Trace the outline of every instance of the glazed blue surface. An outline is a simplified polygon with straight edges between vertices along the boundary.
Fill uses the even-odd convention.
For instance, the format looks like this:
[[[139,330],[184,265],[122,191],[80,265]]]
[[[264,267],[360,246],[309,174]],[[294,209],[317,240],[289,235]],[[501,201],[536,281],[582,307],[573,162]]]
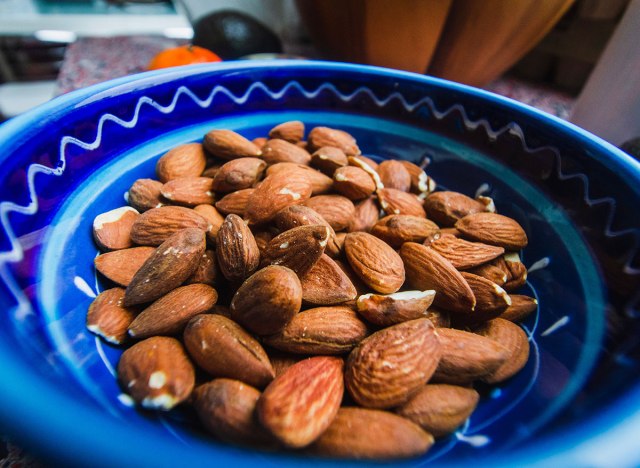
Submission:
[[[482,458],[497,464],[579,463],[593,459],[599,447],[623,463],[640,464],[640,449],[629,442],[640,429],[640,340],[638,318],[640,221],[635,210],[640,196],[640,167],[635,161],[599,139],[571,125],[518,103],[467,87],[412,74],[369,67],[317,62],[239,62],[148,73],[111,82],[66,95],[0,127],[0,266],[3,327],[0,333],[0,402],[0,422],[8,432],[50,458],[80,465],[146,464],[155,466],[204,465],[213,460],[238,464],[297,464],[302,460],[291,455],[267,454],[223,445],[203,435],[186,409],[158,417],[129,407],[112,374],[121,350],[93,337],[85,328],[86,307],[104,286],[91,265],[97,252],[90,234],[95,215],[125,204],[124,194],[136,178],[153,177],[156,158],[177,144],[199,140],[209,128],[231,128],[250,138],[265,135],[274,124],[293,119],[303,120],[308,128],[322,124],[345,129],[354,135],[364,153],[379,158],[431,159],[428,171],[441,187],[473,195],[477,190],[494,198],[499,212],[512,216],[524,226],[531,241],[521,259],[531,269],[524,292],[539,298],[539,312],[523,324],[532,344],[531,360],[519,375],[500,386],[485,389],[479,408],[454,436],[440,440],[423,459],[406,462],[453,465]]]

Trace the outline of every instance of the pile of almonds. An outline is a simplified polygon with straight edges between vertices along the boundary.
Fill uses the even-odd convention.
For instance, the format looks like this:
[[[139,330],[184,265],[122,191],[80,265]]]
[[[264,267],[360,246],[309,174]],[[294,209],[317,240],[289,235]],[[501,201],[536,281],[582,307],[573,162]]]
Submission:
[[[123,390],[144,408],[168,410],[182,403],[193,405],[205,429],[221,440],[272,449],[285,448],[326,456],[388,459],[425,454],[436,438],[451,433],[469,417],[480,399],[473,382],[498,383],[513,376],[526,364],[530,350],[526,333],[515,323],[537,308],[534,298],[512,293],[525,283],[527,271],[516,252],[528,245],[525,232],[515,220],[498,214],[490,197],[473,198],[457,192],[434,191],[435,184],[419,166],[407,161],[387,160],[379,164],[361,154],[354,138],[345,131],[315,126],[306,137],[303,122],[291,121],[274,127],[267,137],[251,141],[230,130],[211,130],[201,143],[182,144],[163,155],[156,164],[157,180],[138,179],[128,192],[129,205],[97,216],[92,231],[102,254],[95,258],[95,268],[115,286],[97,296],[88,311],[87,328],[112,343],[128,346],[118,363],[118,378]]]

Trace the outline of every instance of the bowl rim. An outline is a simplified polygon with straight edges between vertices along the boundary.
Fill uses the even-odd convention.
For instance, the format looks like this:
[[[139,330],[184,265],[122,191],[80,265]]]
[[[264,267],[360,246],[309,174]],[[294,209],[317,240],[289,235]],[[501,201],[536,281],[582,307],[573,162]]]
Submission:
[[[139,429],[130,427],[85,402],[77,400],[63,392],[49,379],[32,371],[29,363],[20,356],[17,360],[10,345],[0,340],[0,361],[4,376],[0,385],[0,426],[35,452],[72,463],[114,465],[122,461],[113,446],[129,446],[134,439],[139,446],[130,459],[131,463],[150,461],[139,456],[145,453],[154,454],[153,462],[170,465],[172,460],[180,459],[197,467],[207,461],[202,456],[212,454],[211,442],[199,442],[186,452],[180,444],[164,444],[160,453],[152,438],[139,438]],[[54,120],[75,109],[98,99],[107,99],[127,92],[204,73],[248,70],[259,68],[297,69],[306,68],[337,72],[357,72],[408,80],[470,95],[509,109],[515,113],[547,122],[563,135],[594,151],[614,170],[632,176],[640,187],[640,162],[608,142],[569,122],[517,101],[484,90],[434,77],[372,66],[320,61],[294,60],[261,60],[202,64],[135,74],[101,83],[62,95],[0,125],[0,165],[7,159],[14,141],[27,134],[32,123]],[[486,458],[496,465],[524,464],[539,465],[550,463],[576,465],[595,464],[629,466],[640,461],[640,448],[630,440],[640,429],[640,385],[636,385],[603,411],[578,426],[569,434],[548,434],[527,445],[510,453]],[[218,450],[216,462],[249,463],[239,457],[241,452],[230,450]],[[295,465],[300,463],[300,458],[279,454],[271,460],[262,456],[261,461]],[[79,453],[59,441],[59,433],[82,449]],[[87,428],[100,428],[100,433],[108,436],[99,437]],[[336,463],[323,461],[308,460],[313,463]],[[8,378],[21,386],[12,385]]]

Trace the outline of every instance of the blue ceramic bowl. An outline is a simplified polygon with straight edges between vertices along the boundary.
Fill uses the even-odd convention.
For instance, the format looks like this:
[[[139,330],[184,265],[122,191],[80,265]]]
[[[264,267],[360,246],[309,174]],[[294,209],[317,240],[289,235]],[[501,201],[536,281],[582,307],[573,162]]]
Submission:
[[[457,433],[438,442],[424,458],[404,463],[456,465],[478,460],[495,465],[631,466],[640,463],[640,334],[639,308],[640,292],[640,216],[640,165],[612,146],[578,128],[521,104],[472,88],[410,73],[340,63],[294,62],[240,62],[182,68],[127,77],[62,96],[0,127],[0,300],[3,317],[0,333],[0,421],[3,431],[50,461],[76,465],[196,466],[214,463],[289,465],[304,462],[294,454],[271,454],[222,444],[201,433],[187,409],[160,415],[139,412],[128,404],[115,382],[114,369],[121,351],[97,339],[85,329],[86,308],[102,287],[91,264],[97,252],[91,237],[91,223],[96,214],[124,205],[124,194],[135,179],[153,176],[155,159],[177,144],[198,140],[212,127],[235,129],[249,138],[265,135],[274,124],[293,119],[303,120],[309,128],[320,123],[352,132],[365,154],[383,158],[430,159],[429,172],[442,187],[472,194],[477,191],[493,197],[500,212],[515,218],[525,227],[531,241],[522,258],[531,271],[524,292],[538,297],[540,311],[524,323],[533,350],[525,370],[505,384],[486,390],[477,411]]]

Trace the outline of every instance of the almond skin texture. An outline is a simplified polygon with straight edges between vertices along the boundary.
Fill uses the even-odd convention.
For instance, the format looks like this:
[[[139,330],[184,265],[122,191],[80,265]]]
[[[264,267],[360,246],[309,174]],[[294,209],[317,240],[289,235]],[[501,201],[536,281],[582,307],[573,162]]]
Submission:
[[[345,382],[348,392],[356,402],[365,407],[381,409],[394,407],[404,403],[430,380],[439,362],[441,353],[439,341],[432,323],[426,318],[409,321],[380,330],[362,341],[349,355],[346,365]]]
[[[378,165],[377,171],[385,188],[391,188],[406,192],[409,192],[411,188],[411,175],[402,163],[402,162],[395,160],[385,160]]]
[[[311,155],[304,149],[282,139],[269,139],[262,148],[262,158],[266,163],[270,165],[283,162],[288,162],[307,165],[311,162]]]
[[[131,240],[135,243],[141,245],[146,245],[157,246],[161,244],[168,238],[175,233],[186,228],[197,228],[207,232],[211,227],[205,218],[193,210],[188,208],[175,206],[162,206],[162,207],[151,209],[138,216],[131,229]]]
[[[376,185],[373,179],[363,170],[357,167],[349,166],[345,166],[336,170],[333,175],[333,185],[335,190],[341,194],[352,200],[360,200],[369,197],[376,190]]]
[[[337,256],[341,252],[337,244],[335,231],[323,217],[314,210],[308,207],[300,205],[290,205],[279,212],[274,219],[275,226],[281,231],[285,231],[297,227],[307,225],[323,225],[327,227],[330,233],[328,242],[325,250],[329,255],[333,257]]]
[[[499,286],[503,287],[507,281],[507,273],[500,268],[492,264],[488,263],[466,270],[470,273],[480,276],[487,279],[491,281]]]
[[[86,325],[91,332],[103,337],[106,340],[115,344],[120,344],[127,340],[127,329],[129,325],[134,319],[137,312],[122,305],[125,291],[123,288],[113,288],[104,291],[97,296],[90,306],[88,311]]]
[[[509,350],[499,343],[491,339],[477,334],[455,329],[445,328],[439,328],[437,332],[441,347],[442,355],[437,369],[433,377],[434,382],[466,385],[476,380],[485,378],[494,373],[500,366],[504,364],[510,355]]]
[[[401,163],[411,176],[411,192],[418,195],[421,199],[425,199],[428,195],[434,191],[436,187],[436,182],[430,177],[426,173],[421,167],[409,161],[401,160]]]
[[[193,389],[195,381],[195,374],[194,369],[179,341],[169,337],[153,337],[135,344],[122,353],[117,369],[118,379],[123,390],[131,396],[136,402],[145,408],[159,410],[169,410],[189,397]]]
[[[185,284],[194,284],[201,283],[214,287],[221,274],[218,269],[215,251],[207,249],[201,257],[197,267],[193,274],[185,281]]]
[[[421,201],[416,195],[391,188],[384,188],[378,191],[378,196],[380,203],[380,205],[387,215],[408,215],[426,218],[426,214]]]
[[[276,174],[268,175],[249,197],[249,199],[245,216],[250,224],[255,225],[270,222],[280,210],[290,205],[299,204],[303,202],[311,196],[312,190],[312,185],[310,179],[300,171],[293,171],[289,173],[283,171]]]
[[[347,259],[356,274],[370,287],[376,291],[387,294],[398,291],[405,280],[405,269],[401,258],[389,245],[368,233],[354,232],[346,235],[344,248]]]
[[[280,124],[271,129],[269,133],[269,138],[274,139],[280,139],[285,140],[291,143],[296,143],[303,139],[305,127],[303,122],[299,121],[289,121]]]
[[[419,290],[427,290],[432,289],[436,291],[434,302],[436,306],[459,313],[471,313],[475,307],[475,298],[471,289],[460,273],[455,269],[451,263],[434,250],[417,243],[407,242],[400,248],[400,255],[405,265],[408,284]]]
[[[526,364],[528,360],[530,351],[530,347],[527,335],[521,327],[507,320],[498,318],[488,322],[481,327],[475,330],[476,333],[487,337],[503,345],[509,352],[509,356],[503,364],[495,371],[489,375],[482,379],[489,384],[493,384],[501,382],[513,376],[521,370]]]
[[[116,250],[128,248],[132,246],[130,234],[132,226],[139,215],[138,211],[130,207],[122,207],[99,215],[94,219],[93,226],[93,236],[96,243],[102,251]]]
[[[335,417],[341,404],[344,390],[343,377],[343,362],[340,358],[322,356],[306,359],[293,365],[271,382],[258,400],[256,410],[260,423],[286,446],[292,448],[299,448],[307,446],[319,437],[329,426]]]
[[[468,215],[456,222],[455,227],[466,237],[473,240],[505,248],[507,250],[519,250],[523,248],[529,243],[525,232],[521,226],[513,219],[494,213],[489,213],[485,212]]]
[[[199,419],[207,430],[220,439],[234,444],[264,445],[272,441],[265,430],[259,425],[254,416],[256,403],[260,395],[260,391],[253,387],[238,380],[219,378],[199,386],[193,391],[193,404]]]
[[[128,286],[135,274],[155,251],[154,247],[136,247],[105,253],[98,256],[94,259],[95,268],[103,275],[110,280],[122,286]]]
[[[301,176],[306,177],[311,182],[312,188],[312,195],[318,195],[326,193],[332,190],[333,186],[333,180],[325,175],[306,165],[290,162],[281,162],[272,165],[267,168],[267,175],[273,175],[282,172],[292,173],[290,172],[295,171],[300,172]]]
[[[128,203],[139,212],[141,213],[150,209],[162,206],[166,202],[162,199],[161,190],[163,183],[152,179],[137,179],[129,190],[126,197]]]
[[[361,295],[357,300],[356,304],[358,312],[368,321],[376,325],[384,327],[420,318],[428,317],[428,310],[434,299],[435,295],[435,291],[431,290],[425,291],[406,291],[387,295],[369,294]]]
[[[188,228],[177,232],[160,245],[136,273],[127,288],[123,304],[127,306],[154,301],[183,283],[195,270],[198,266],[199,261],[205,250],[205,236],[202,230],[195,228]]]
[[[336,232],[346,229],[351,223],[355,215],[355,206],[352,201],[345,197],[340,195],[319,195],[306,200],[303,205],[311,208],[322,216]]]
[[[218,314],[201,314],[192,318],[187,325],[183,334],[183,339],[188,352],[198,366],[214,377],[223,377],[236,379],[258,388],[262,388],[272,380],[275,374],[267,356],[261,345],[245,330],[232,320]]]
[[[382,218],[372,227],[371,234],[383,240],[395,248],[399,248],[406,242],[414,242],[421,243],[426,239],[435,235],[439,232],[439,227],[431,221],[423,217],[404,215],[390,215]]]
[[[504,248],[493,246],[477,242],[471,242],[449,235],[444,235],[429,244],[429,247],[435,250],[448,260],[457,269],[463,270],[475,267],[488,262],[496,258],[504,253]]]
[[[202,204],[194,207],[194,211],[201,215],[208,223],[211,227],[207,234],[207,240],[214,243],[217,237],[218,232],[221,226],[224,221],[224,218],[214,206],[207,204]]]
[[[240,216],[244,216],[246,212],[250,197],[255,192],[254,188],[240,190],[227,194],[215,203],[215,207],[224,215],[233,214]]]
[[[520,260],[519,255],[515,252],[508,252],[503,256],[504,260],[503,264],[506,268],[508,280],[504,285],[505,290],[510,291],[515,291],[521,287],[526,283],[528,273],[526,267]]]
[[[226,163],[220,167],[213,180],[213,191],[225,193],[253,187],[260,179],[266,167],[266,163],[262,159],[254,158],[240,158]]]
[[[480,276],[465,272],[461,272],[462,275],[465,279],[473,292],[476,299],[476,306],[473,313],[462,318],[468,323],[476,323],[490,320],[499,316],[506,310],[511,303],[510,297],[503,288],[489,280]]]
[[[161,190],[162,196],[168,200],[176,204],[192,207],[201,204],[212,204],[215,200],[213,192],[213,179],[206,177],[182,177],[173,179],[164,184]]]
[[[239,281],[243,280],[250,275],[258,268],[260,260],[260,253],[256,242],[251,231],[240,217],[233,214],[227,216],[218,233],[216,244],[216,249],[218,264],[221,271],[225,278],[231,281]]]
[[[286,231],[273,238],[265,248],[262,260],[262,265],[280,265],[291,269],[300,277],[304,276],[315,264],[320,258],[328,244],[331,232],[329,227],[322,225],[311,225],[297,227]]]
[[[509,294],[512,302],[510,306],[501,314],[500,318],[514,322],[520,322],[537,309],[538,303],[536,299],[525,295],[513,294]]]
[[[396,413],[412,421],[420,426],[426,431],[436,437],[444,436],[453,432],[464,423],[475,409],[479,400],[479,394],[475,389],[445,384],[429,384],[424,387],[413,397],[407,403],[396,409]]]
[[[368,328],[351,308],[347,307],[333,306],[335,307],[321,307],[307,310],[299,313],[277,334],[265,337],[264,342],[268,345],[282,351],[299,354],[320,355],[331,355],[347,353],[358,343],[368,335]]]
[[[342,407],[338,412],[331,425],[310,448],[311,453],[326,457],[380,460],[388,460],[415,457],[426,453],[434,443],[434,437],[409,420],[392,413],[384,411],[352,407]]]
[[[320,126],[312,129],[309,133],[307,140],[309,151],[314,152],[322,147],[329,146],[341,149],[347,156],[352,155],[359,155],[360,151],[354,138],[345,131]]]
[[[182,145],[176,147],[164,154],[158,161],[156,165],[156,173],[159,180],[163,183],[175,178],[182,177],[199,177],[205,169],[206,165],[206,157],[201,143],[190,143]]]
[[[302,298],[305,303],[317,305],[335,305],[356,299],[357,294],[357,290],[352,282],[335,261],[325,254],[323,254],[308,272],[300,278],[302,289]]]
[[[140,313],[130,325],[128,331],[130,336],[137,338],[144,338],[156,335],[173,335],[181,332],[189,320],[194,316],[207,311],[213,307],[218,299],[218,295],[215,289],[203,284],[193,284],[176,288],[150,305]]]
[[[258,335],[266,335],[276,333],[283,329],[288,322],[300,311],[302,300],[302,289],[297,275],[291,269],[281,266],[268,266],[258,271],[244,282],[235,294],[231,303],[231,310],[232,318]]]
[[[368,233],[379,220],[379,209],[374,197],[370,197],[355,204],[355,213],[353,218],[347,229],[348,232],[364,231]]]
[[[457,221],[467,215],[486,211],[485,205],[461,193],[448,191],[431,193],[424,201],[424,207],[427,213],[428,217],[443,227],[453,227]]]
[[[203,147],[212,155],[222,159],[229,160],[244,157],[258,157],[262,154],[260,148],[239,134],[231,130],[219,129],[208,131],[203,140]]]
[[[322,147],[316,150],[312,155],[311,165],[326,174],[332,177],[335,171],[340,168],[348,165],[348,160],[346,154],[340,149],[335,147],[325,146],[327,147]]]

